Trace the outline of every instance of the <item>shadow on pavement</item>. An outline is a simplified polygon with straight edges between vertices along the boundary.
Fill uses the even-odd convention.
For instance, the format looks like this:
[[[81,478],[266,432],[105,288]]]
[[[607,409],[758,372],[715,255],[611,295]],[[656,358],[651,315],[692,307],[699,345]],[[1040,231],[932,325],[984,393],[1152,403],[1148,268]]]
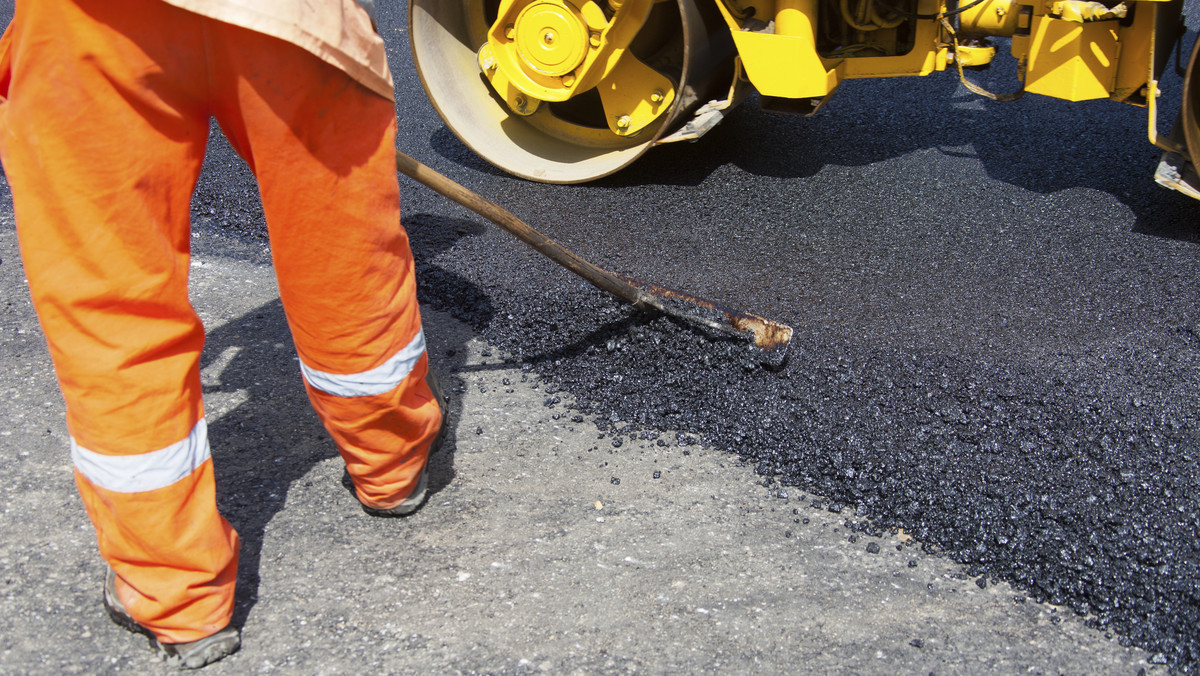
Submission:
[[[1133,232],[1191,242],[1200,242],[1195,226],[1195,201],[1155,184],[1153,174],[1161,153],[1146,140],[1146,109],[1107,100],[1074,103],[1031,94],[1014,102],[996,103],[966,92],[952,71],[924,77],[850,81],[815,118],[806,118],[765,112],[758,108],[757,95],[752,95],[722,123],[698,142],[671,144],[652,149],[620,172],[587,184],[596,188],[619,189],[648,185],[699,186],[721,167],[730,164],[756,176],[787,179],[809,178],[830,167],[865,167],[925,150],[977,160],[989,178],[1043,195],[1077,187],[1107,192],[1131,210],[1137,219]],[[438,155],[493,177],[506,175],[469,151],[444,125],[435,131],[430,144]],[[996,92],[1008,92],[1019,85],[1008,56],[989,71],[968,74],[968,79]],[[1161,134],[1170,130],[1182,81],[1173,71],[1173,60],[1161,82],[1164,95],[1158,123]],[[952,195],[963,190],[950,184],[945,199],[990,200],[987,185],[971,186],[972,194]],[[947,184],[931,175],[933,190]],[[1183,45],[1191,45],[1195,35],[1184,36]]]
[[[281,303],[278,298],[208,333],[201,365],[218,488],[218,508],[242,536],[234,625],[243,626],[258,597],[262,548],[266,526],[286,506],[289,490],[319,463],[338,456],[336,448],[315,415],[306,396]],[[435,495],[454,480],[454,459],[459,410],[452,392],[463,389],[459,373],[467,352],[457,345],[447,347],[445,339],[431,340],[440,347],[430,358],[451,400],[447,417],[447,436],[440,452],[431,461],[429,494]],[[450,246],[465,231],[455,223],[436,228],[431,220],[414,219],[408,227],[420,244],[424,260],[433,255],[441,245]],[[485,294],[466,279],[457,278],[453,284],[462,298],[474,299],[473,309],[485,322],[491,310]],[[446,274],[434,265],[418,261],[418,285],[422,277]],[[346,488],[330,481],[327,491],[342,491]],[[427,333],[438,330],[427,325]]]

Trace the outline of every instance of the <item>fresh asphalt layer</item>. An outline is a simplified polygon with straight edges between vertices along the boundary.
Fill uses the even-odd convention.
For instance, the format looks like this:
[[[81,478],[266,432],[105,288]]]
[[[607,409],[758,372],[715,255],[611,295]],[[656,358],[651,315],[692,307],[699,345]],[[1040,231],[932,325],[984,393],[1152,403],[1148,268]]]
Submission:
[[[544,186],[496,173],[459,144],[432,112],[412,69],[403,10],[384,5],[379,19],[397,81],[400,148],[490,197],[604,267],[725,301],[793,324],[798,332],[785,367],[765,370],[746,346],[661,319],[635,315],[427,190],[403,182],[405,221],[412,239],[433,360],[454,394],[450,443],[434,465],[434,494],[425,510],[402,521],[367,519],[341,484],[340,462],[306,403],[268,267],[269,255],[253,180],[222,139],[215,136],[194,204],[194,299],[209,330],[203,373],[221,508],[245,538],[236,621],[244,628],[245,648],[212,673],[284,672],[801,670],[829,673],[1150,673],[1194,666],[1199,654],[1197,408],[1200,351],[1197,204],[1152,184],[1156,153],[1144,140],[1144,111],[1105,102],[1069,104],[1032,96],[1006,105],[970,96],[951,76],[848,84],[816,119],[777,117],[748,103],[699,143],[654,150],[624,173],[588,186]],[[109,624],[98,603],[103,567],[71,481],[61,404],[19,269],[10,203],[5,199],[0,226],[5,425],[0,431],[0,565],[7,589],[0,607],[0,672],[146,671],[154,662],[138,640]],[[1000,68],[971,75],[997,92],[1013,87],[1010,73]]]
[[[341,462],[306,400],[269,266],[259,251],[202,225],[197,231],[192,273],[194,302],[209,331],[201,372],[222,510],[244,538],[235,621],[243,628],[242,651],[204,671],[208,673],[691,673],[708,672],[915,673],[1157,673],[1150,654],[1120,645],[1061,607],[1035,603],[1006,583],[978,586],[963,567],[927,553],[906,533],[867,536],[844,526],[845,516],[810,507],[803,494],[767,491],[756,474],[728,453],[700,444],[679,445],[673,429],[615,447],[591,416],[576,418],[565,409],[577,400],[449,315],[428,309],[424,315],[434,366],[452,394],[449,439],[431,468],[432,494],[425,509],[403,520],[369,518],[343,484]],[[166,673],[143,640],[111,624],[99,602],[104,566],[72,481],[61,400],[19,265],[10,207],[0,211],[0,286],[3,290],[3,400],[9,404],[0,435],[0,562],[5,588],[0,601],[0,673]]]

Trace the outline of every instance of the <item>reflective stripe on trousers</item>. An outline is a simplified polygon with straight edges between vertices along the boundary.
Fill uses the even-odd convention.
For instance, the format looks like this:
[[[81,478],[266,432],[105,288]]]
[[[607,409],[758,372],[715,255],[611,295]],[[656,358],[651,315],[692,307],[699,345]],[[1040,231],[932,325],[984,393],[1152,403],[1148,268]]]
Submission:
[[[19,3],[0,60],[10,71],[0,72],[0,157],[13,194],[19,240],[29,284],[66,402],[77,486],[96,531],[101,553],[118,574],[117,592],[134,618],[164,642],[194,641],[225,626],[232,615],[239,537],[216,509],[214,476],[203,419],[199,365],[205,332],[188,299],[190,198],[200,172],[212,116],[253,171],[259,183],[282,301],[298,354],[315,381],[368,383],[367,388],[338,396],[305,382],[312,404],[336,442],[364,503],[384,507],[399,503],[412,490],[441,416],[423,380],[427,367],[407,237],[399,223],[399,187],[394,167],[395,115],[393,102],[370,92],[338,70],[289,43],[187,12],[155,0],[41,0]],[[285,454],[288,448],[263,447],[263,454]]]
[[[301,369],[306,381],[319,391],[339,397],[359,397],[383,394],[399,386],[416,367],[421,358],[425,353],[425,343],[423,331],[419,331],[410,343],[378,367],[367,371],[353,374],[337,374],[322,372],[301,362]]]
[[[411,341],[375,368],[355,373],[339,374],[319,370],[301,361],[301,368],[311,402],[337,444],[361,502],[377,509],[389,509],[403,502],[415,488],[428,456],[428,448],[441,424],[441,410],[425,382],[428,362],[423,332],[419,329]]]
[[[137,493],[165,488],[189,476],[211,457],[206,424],[202,418],[193,428],[185,439],[158,450],[136,455],[117,456],[100,454],[82,447],[73,437],[70,442],[72,460],[76,470],[95,486],[117,493]]]

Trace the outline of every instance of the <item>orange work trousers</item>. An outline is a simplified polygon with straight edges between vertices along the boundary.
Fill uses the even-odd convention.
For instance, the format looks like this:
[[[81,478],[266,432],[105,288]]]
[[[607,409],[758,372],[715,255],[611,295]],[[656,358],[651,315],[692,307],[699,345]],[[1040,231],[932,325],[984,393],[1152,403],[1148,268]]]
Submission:
[[[29,284],[64,396],[77,485],[104,557],[118,574],[117,593],[132,616],[166,644],[196,640],[225,627],[231,619],[239,537],[216,509],[214,477],[203,413],[199,367],[204,330],[188,299],[190,200],[199,175],[213,117],[258,179],[281,296],[311,402],[335,441],[364,504],[382,509],[397,505],[414,489],[442,415],[424,381],[427,365],[408,241],[399,221],[399,188],[394,166],[395,114],[392,101],[370,92],[342,72],[290,43],[193,14],[155,0],[34,0],[20,2],[0,50],[0,155],[13,195],[20,246]]]

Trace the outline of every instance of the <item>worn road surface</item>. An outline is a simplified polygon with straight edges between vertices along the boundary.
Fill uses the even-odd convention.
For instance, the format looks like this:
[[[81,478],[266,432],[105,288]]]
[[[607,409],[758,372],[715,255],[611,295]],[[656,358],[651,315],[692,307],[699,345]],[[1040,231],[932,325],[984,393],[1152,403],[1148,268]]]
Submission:
[[[210,673],[603,672],[799,671],[821,673],[1158,673],[1195,666],[1200,482],[1196,475],[1200,357],[1198,205],[1152,184],[1156,152],[1143,142],[1143,112],[1109,103],[1067,104],[1030,96],[1006,107],[973,99],[951,76],[851,84],[814,120],[773,116],[748,103],[699,144],[655,150],[626,172],[589,186],[545,186],[507,178],[473,156],[439,123],[411,69],[403,11],[382,7],[380,24],[397,78],[400,148],[491,197],[605,267],[714,297],[791,323],[799,329],[786,367],[767,371],[744,346],[665,321],[633,314],[427,190],[403,182],[404,218],[413,242],[433,362],[453,395],[449,444],[433,465],[433,495],[425,509],[405,521],[366,518],[342,484],[340,460],[307,404],[276,293],[253,178],[216,132],[194,205],[193,299],[210,332],[202,368],[221,508],[244,538],[237,611],[246,646]],[[109,623],[99,601],[103,564],[72,483],[60,395],[24,286],[7,186],[0,208],[0,402],[0,572],[0,673],[145,673],[158,667],[142,641]],[[1011,85],[1000,68],[976,76],[997,91]]]

